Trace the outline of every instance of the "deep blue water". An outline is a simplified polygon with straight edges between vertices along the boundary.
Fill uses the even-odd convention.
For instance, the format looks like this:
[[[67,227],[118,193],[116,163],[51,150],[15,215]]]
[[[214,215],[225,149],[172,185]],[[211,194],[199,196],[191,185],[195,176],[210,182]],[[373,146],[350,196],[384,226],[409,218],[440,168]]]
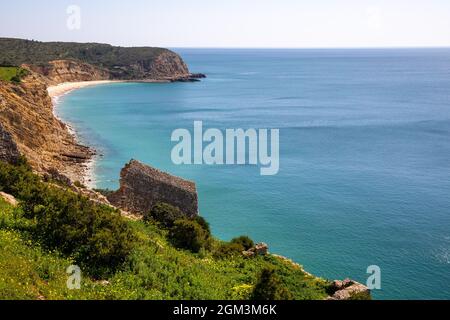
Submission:
[[[78,130],[82,140],[97,148],[104,155],[96,162],[97,187],[117,188],[120,168],[133,157],[163,170],[197,182],[201,213],[211,222],[214,234],[225,240],[242,233],[268,243],[271,251],[288,256],[303,264],[306,270],[329,279],[351,277],[365,283],[369,264],[381,267],[382,289],[374,292],[375,298],[427,299],[432,298],[450,298],[450,49],[358,50],[257,50],[179,49],[193,72],[205,72],[209,77],[200,83],[152,84],[113,84],[81,89],[62,98],[58,113]],[[194,120],[202,120],[205,127],[226,128],[280,128],[280,173],[275,176],[260,176],[258,166],[174,166],[171,161],[171,132],[178,127],[192,129]]]

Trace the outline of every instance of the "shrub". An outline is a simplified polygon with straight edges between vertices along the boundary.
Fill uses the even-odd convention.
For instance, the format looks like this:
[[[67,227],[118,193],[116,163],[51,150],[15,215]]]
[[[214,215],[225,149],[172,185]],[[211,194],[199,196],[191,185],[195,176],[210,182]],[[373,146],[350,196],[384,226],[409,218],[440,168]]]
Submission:
[[[114,270],[127,256],[131,251],[134,237],[130,228],[114,209],[110,207],[94,203],[85,197],[68,190],[43,183],[38,176],[34,175],[26,164],[15,166],[0,162],[0,188],[17,197],[20,201],[25,217],[35,221],[35,237],[43,244],[50,249],[56,249],[66,255],[75,257],[77,263],[90,266],[89,271],[94,275],[101,275],[108,269]]]
[[[194,220],[206,231],[209,236],[211,233],[210,226],[208,222],[204,218],[200,216],[196,216]]]
[[[10,80],[12,82],[17,84],[21,82],[21,81],[20,77],[16,75],[17,76],[13,76]]]
[[[214,256],[217,258],[225,258],[236,255],[241,255],[242,253],[245,249],[240,243],[223,243],[218,246],[214,252]]]
[[[79,181],[78,180],[73,183],[75,187],[83,189],[86,189],[86,186]]]
[[[247,236],[241,236],[231,240],[231,243],[234,244],[241,244],[244,250],[248,250],[253,247],[254,247],[254,241],[250,238]]]
[[[186,218],[182,211],[178,208],[166,203],[159,202],[152,208],[150,212],[144,216],[144,221],[148,221],[152,219],[152,218],[166,228],[171,228],[174,224],[175,221],[181,219]]]
[[[252,295],[252,300],[290,300],[293,298],[292,295],[282,282],[279,277],[275,274],[275,270],[272,268],[266,268],[261,271],[258,280],[254,288]]]
[[[196,222],[192,220],[186,219],[180,219],[175,221],[173,226],[170,232],[170,238],[172,242],[176,247],[189,250],[197,254],[207,243],[208,235],[204,229]]]

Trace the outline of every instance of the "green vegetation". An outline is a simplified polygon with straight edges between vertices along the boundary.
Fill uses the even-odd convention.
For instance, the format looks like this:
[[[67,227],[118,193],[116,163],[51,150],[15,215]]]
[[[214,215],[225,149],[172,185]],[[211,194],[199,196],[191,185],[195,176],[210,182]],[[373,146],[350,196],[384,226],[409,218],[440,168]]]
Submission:
[[[252,239],[251,239],[247,236],[240,236],[240,237],[232,239],[231,242],[231,244],[236,244],[241,246],[243,250],[248,250],[254,246],[254,243]]]
[[[238,253],[224,258],[216,258],[216,252],[224,245],[242,246],[249,241],[238,240],[227,244],[210,237],[203,219],[183,220],[177,219],[169,229],[151,218],[147,222],[126,220],[111,208],[93,203],[64,187],[44,182],[30,171],[25,162],[15,166],[0,163],[0,190],[12,194],[21,202],[15,209],[0,199],[0,299],[249,299],[261,296],[266,297],[304,299],[324,299],[329,282],[306,275],[301,269],[270,255],[247,258]],[[66,286],[67,279],[66,268],[74,264],[80,265],[83,273],[81,290],[69,290]],[[261,279],[270,279],[268,288],[261,288]],[[273,270],[268,277],[263,270]]]
[[[28,71],[25,69],[19,67],[5,66],[0,66],[0,80],[13,82],[16,83],[20,83],[21,79],[27,75],[28,75]]]
[[[138,71],[128,67],[130,66],[140,64],[145,68],[149,66],[159,54],[168,50],[163,48],[143,47],[126,48],[124,47],[115,47],[107,44],[91,43],[46,42],[33,41],[27,40],[8,38],[0,38],[0,65],[14,65],[31,64],[41,66],[47,66],[49,61],[58,60],[77,60],[107,69],[114,75],[123,79],[135,77]]]
[[[79,188],[86,189],[86,186],[84,185],[79,181],[75,181],[74,183],[74,187],[75,186]]]
[[[272,268],[264,268],[261,272],[252,294],[252,299],[257,300],[292,300],[293,296],[289,290],[283,283],[281,279],[277,276],[275,270]]]
[[[180,219],[175,221],[173,226],[170,231],[170,238],[172,242],[175,247],[189,250],[197,254],[201,249],[206,247],[209,239],[209,234],[196,222],[191,220],[185,219]]]
[[[165,203],[157,203],[152,209],[149,213],[144,216],[144,221],[155,221],[160,224],[161,227],[166,228],[172,228],[176,220],[183,219],[185,216],[180,209]]]

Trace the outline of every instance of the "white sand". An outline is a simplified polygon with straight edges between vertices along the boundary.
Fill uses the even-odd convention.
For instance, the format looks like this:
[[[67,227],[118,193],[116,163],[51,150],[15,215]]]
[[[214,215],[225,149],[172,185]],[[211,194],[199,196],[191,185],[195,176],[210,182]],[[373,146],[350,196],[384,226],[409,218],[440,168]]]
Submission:
[[[52,99],[56,98],[69,92],[74,90],[90,86],[105,84],[112,83],[121,82],[123,81],[101,80],[99,81],[94,81],[72,82],[67,82],[59,84],[55,86],[51,86],[47,88],[47,90],[49,94]]]

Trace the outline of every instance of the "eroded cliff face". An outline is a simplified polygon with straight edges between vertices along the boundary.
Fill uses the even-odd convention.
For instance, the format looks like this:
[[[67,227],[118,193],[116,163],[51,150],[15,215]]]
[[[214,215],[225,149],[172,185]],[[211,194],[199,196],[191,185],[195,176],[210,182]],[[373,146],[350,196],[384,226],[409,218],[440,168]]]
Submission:
[[[19,84],[8,83],[1,80],[0,85],[0,123],[4,131],[11,136],[21,154],[25,156],[36,172],[43,173],[57,171],[69,177],[74,181],[78,180],[82,181],[85,168],[83,163],[92,156],[92,151],[88,148],[77,144],[74,137],[70,134],[65,124],[60,121],[54,116],[52,102],[47,92],[48,79],[32,72]]]
[[[168,51],[161,53],[150,65],[146,77],[149,77],[165,79],[173,79],[189,77],[190,75],[189,69],[180,56],[172,52]]]
[[[54,61],[50,61],[47,66],[40,66],[26,65],[27,68],[46,77],[50,82],[52,84],[67,82],[88,81],[105,80],[109,80],[111,76],[110,72],[105,69],[93,66],[89,64],[78,61],[70,60],[56,60]]]

